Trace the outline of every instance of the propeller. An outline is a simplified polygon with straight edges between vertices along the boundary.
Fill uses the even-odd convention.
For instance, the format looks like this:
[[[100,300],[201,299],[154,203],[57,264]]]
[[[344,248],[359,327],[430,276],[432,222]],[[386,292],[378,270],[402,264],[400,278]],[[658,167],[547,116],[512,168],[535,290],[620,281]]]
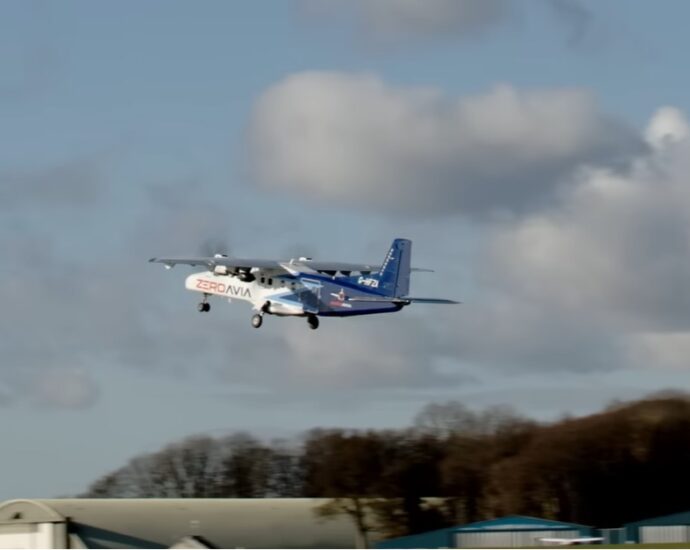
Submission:
[[[229,246],[226,241],[215,238],[207,238],[200,244],[199,251],[200,255],[204,257],[212,257],[216,255],[229,256]]]

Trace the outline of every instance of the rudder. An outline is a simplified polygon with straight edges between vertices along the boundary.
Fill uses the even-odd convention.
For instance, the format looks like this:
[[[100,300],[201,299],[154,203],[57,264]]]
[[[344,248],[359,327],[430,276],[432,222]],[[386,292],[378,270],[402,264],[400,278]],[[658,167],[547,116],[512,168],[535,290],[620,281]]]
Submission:
[[[379,282],[379,290],[387,296],[399,297],[408,295],[409,291],[411,264],[411,248],[412,242],[407,239],[395,239],[392,244],[385,258],[377,277]]]

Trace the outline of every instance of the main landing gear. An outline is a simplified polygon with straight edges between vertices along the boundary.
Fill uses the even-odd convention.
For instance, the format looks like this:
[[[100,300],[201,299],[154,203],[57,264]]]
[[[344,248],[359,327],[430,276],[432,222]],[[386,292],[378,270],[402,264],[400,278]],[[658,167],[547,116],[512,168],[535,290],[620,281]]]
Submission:
[[[270,306],[270,302],[267,301],[261,308],[259,312],[252,316],[251,323],[254,328],[261,328],[263,321],[263,315],[269,310]]]
[[[263,316],[267,308],[263,308],[260,312],[253,315],[251,319],[251,323],[253,327],[258,329],[262,326],[263,322]],[[307,316],[307,321],[308,325],[312,330],[316,330],[319,326],[319,318],[315,315],[311,314]]]
[[[197,308],[199,312],[209,312],[211,308],[210,303],[207,302],[208,296],[204,295],[203,301],[198,304]]]

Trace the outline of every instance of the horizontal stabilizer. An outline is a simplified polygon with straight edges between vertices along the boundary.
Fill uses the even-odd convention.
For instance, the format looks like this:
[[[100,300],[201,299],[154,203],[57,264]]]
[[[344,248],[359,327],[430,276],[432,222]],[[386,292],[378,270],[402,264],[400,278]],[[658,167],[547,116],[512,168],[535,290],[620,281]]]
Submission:
[[[417,303],[438,304],[459,304],[462,302],[447,299],[429,298],[405,297],[401,299],[411,303]]]
[[[389,303],[409,304],[414,303],[441,304],[460,304],[461,302],[446,299],[428,298],[402,297],[389,297],[360,296],[356,297],[348,297],[346,301],[355,302]]]

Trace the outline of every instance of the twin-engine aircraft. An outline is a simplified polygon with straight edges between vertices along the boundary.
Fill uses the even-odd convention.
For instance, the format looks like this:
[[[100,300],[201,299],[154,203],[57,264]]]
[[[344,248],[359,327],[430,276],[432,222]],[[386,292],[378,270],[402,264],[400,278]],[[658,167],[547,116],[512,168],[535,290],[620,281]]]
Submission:
[[[262,325],[264,314],[306,317],[310,329],[318,329],[320,317],[340,317],[395,312],[412,303],[447,304],[460,303],[452,300],[408,297],[411,271],[430,271],[411,268],[411,240],[395,239],[381,266],[317,261],[303,257],[286,261],[243,259],[217,254],[213,257],[193,258],[150,258],[150,262],[163,263],[168,270],[178,264],[207,267],[206,271],[192,274],[186,278],[185,285],[187,289],[201,293],[204,297],[197,307],[200,312],[210,312],[209,297],[216,296],[250,302],[256,312],[251,319],[252,326],[258,328]]]

